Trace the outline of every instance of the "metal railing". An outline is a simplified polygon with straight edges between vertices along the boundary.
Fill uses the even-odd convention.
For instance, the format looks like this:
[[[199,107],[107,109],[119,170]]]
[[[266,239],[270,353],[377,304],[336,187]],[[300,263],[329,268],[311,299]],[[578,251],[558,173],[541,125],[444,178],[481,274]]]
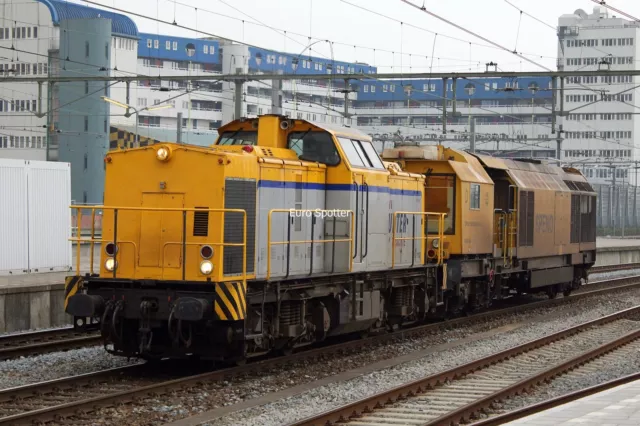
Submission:
[[[294,209],[271,209],[268,214],[267,247],[267,281],[271,276],[271,247],[274,245],[287,245],[287,253],[286,257],[287,261],[286,273],[285,277],[289,277],[290,265],[290,249],[292,244],[310,244],[311,248],[310,275],[313,271],[313,247],[315,243],[325,244],[328,243],[333,243],[332,254],[332,268],[331,273],[334,273],[335,263],[335,244],[340,243],[349,242],[349,253],[353,252],[353,235],[355,227],[354,222],[354,212],[351,210],[320,210],[302,209],[298,210]],[[287,219],[287,241],[271,241],[272,219],[273,213],[288,213],[290,218],[292,214],[309,214],[311,221],[311,234],[312,238],[309,240],[291,240],[291,233],[292,221]],[[318,213],[328,219],[327,213],[332,213],[333,233],[331,239],[322,239],[318,240],[313,238],[317,215]],[[351,230],[349,238],[344,238],[336,239],[336,214],[345,214],[351,218]],[[348,272],[352,272],[353,262],[353,258],[349,255],[349,268]]]
[[[246,260],[247,254],[246,242],[247,234],[247,215],[245,210],[241,209],[169,208],[147,207],[123,207],[101,206],[73,205],[69,207],[77,211],[77,227],[76,236],[68,239],[78,245],[76,252],[76,275],[80,275],[81,265],[81,254],[79,248],[80,243],[90,243],[90,273],[94,275],[94,247],[96,243],[102,243],[106,242],[113,243],[116,249],[113,257],[116,265],[113,270],[113,278],[117,278],[118,262],[118,244],[125,244],[132,245],[134,260],[133,264],[134,276],[138,263],[139,253],[137,244],[133,241],[118,240],[118,213],[123,211],[146,212],[176,212],[182,213],[182,241],[168,241],[163,243],[160,262],[164,277],[165,262],[164,253],[169,245],[178,245],[182,248],[181,259],[182,280],[186,279],[186,247],[193,245],[209,245],[213,247],[243,247],[243,264],[241,277],[233,276],[235,280],[241,279],[246,284],[247,268]],[[187,212],[229,213],[238,213],[243,215],[243,243],[207,242],[187,242]],[[96,210],[113,211],[113,240],[108,240],[101,238],[95,238],[95,220]],[[92,224],[90,238],[82,238],[82,210],[91,210]],[[223,269],[220,275],[224,275]],[[221,238],[225,239],[223,234]]]
[[[438,238],[439,242],[436,252],[437,265],[442,265],[444,257],[444,219],[447,214],[445,213],[431,212],[421,212],[397,211],[393,213],[392,230],[392,269],[395,265],[395,261],[396,241],[412,241],[412,262],[411,267],[415,266],[415,245],[416,241],[420,241]],[[420,236],[416,236],[416,216],[425,217],[428,222],[429,217],[437,217],[438,227],[437,237],[431,237],[420,231]],[[412,216],[412,237],[396,237],[397,227],[397,219],[398,215],[403,215]],[[424,259],[425,253],[423,252],[422,265],[426,264],[425,257]]]

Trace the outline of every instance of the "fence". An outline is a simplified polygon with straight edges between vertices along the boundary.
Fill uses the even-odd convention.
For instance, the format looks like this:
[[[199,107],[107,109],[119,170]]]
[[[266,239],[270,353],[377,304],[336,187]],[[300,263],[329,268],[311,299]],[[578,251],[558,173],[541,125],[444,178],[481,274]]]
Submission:
[[[610,235],[611,236],[640,235],[640,187],[625,185],[592,184],[593,187],[597,194],[597,217],[596,221],[597,231],[597,235],[602,236]]]

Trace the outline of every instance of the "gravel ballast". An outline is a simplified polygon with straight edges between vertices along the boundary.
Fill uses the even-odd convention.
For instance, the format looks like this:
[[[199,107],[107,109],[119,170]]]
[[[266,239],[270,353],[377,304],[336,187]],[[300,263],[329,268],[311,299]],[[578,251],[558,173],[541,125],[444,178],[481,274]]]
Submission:
[[[0,362],[0,389],[4,389],[23,385],[99,371],[107,369],[120,367],[141,362],[135,359],[128,362],[126,358],[116,357],[107,353],[102,346],[93,347],[60,352],[50,353],[32,357],[25,357]]]

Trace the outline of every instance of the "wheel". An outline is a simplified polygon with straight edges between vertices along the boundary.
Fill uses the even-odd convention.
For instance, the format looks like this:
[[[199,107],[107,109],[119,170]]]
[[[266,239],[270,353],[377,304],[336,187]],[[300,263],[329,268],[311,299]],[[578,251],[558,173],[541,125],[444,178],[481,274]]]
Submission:
[[[554,286],[547,290],[547,294],[550,300],[551,299],[555,299],[558,293],[557,288]]]
[[[569,297],[572,292],[572,289],[570,288],[563,290],[563,296],[565,297]]]

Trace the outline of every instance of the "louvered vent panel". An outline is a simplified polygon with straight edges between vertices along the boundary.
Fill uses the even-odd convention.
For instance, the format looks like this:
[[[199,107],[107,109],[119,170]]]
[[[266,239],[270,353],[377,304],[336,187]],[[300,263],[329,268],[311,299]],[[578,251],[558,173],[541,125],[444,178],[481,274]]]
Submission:
[[[195,211],[194,215],[193,236],[200,236],[204,237],[208,236],[209,212],[207,211]],[[208,209],[208,207],[196,207],[196,209]]]

